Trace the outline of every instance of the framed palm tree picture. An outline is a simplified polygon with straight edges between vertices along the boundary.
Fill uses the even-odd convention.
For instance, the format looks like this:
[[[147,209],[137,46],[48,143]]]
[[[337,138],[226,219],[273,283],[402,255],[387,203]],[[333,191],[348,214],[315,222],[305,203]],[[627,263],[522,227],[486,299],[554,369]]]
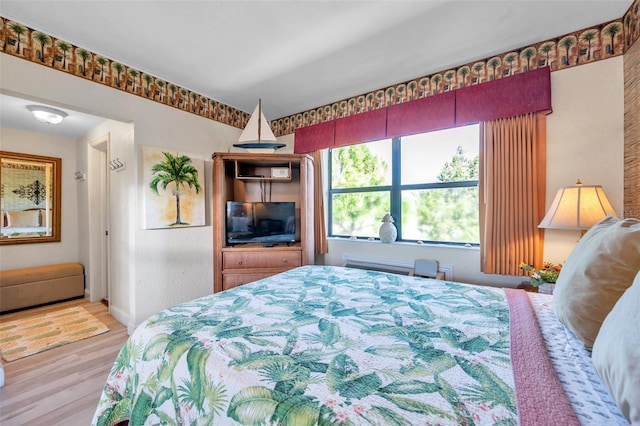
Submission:
[[[144,221],[144,229],[154,229],[199,226],[205,226],[204,160],[201,156],[150,146],[141,146],[143,189]]]

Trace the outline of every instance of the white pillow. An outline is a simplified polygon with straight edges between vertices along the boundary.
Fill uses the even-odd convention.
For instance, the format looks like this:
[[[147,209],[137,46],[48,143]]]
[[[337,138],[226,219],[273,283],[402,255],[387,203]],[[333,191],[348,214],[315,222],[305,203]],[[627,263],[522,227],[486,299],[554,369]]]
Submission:
[[[8,227],[18,228],[19,227],[40,227],[40,210],[32,210],[18,211],[10,210],[7,211]]]
[[[603,321],[623,293],[632,283],[636,274],[640,269],[640,220],[631,218],[620,220],[612,216],[607,216],[588,231],[581,239],[568,257],[558,278],[554,291],[553,308],[560,321],[564,324],[584,343],[587,348],[591,348]]]
[[[595,368],[607,386],[626,418],[634,425],[640,425],[640,282],[640,273],[638,273],[631,287],[625,292],[605,319],[598,334],[593,347],[592,358]]]

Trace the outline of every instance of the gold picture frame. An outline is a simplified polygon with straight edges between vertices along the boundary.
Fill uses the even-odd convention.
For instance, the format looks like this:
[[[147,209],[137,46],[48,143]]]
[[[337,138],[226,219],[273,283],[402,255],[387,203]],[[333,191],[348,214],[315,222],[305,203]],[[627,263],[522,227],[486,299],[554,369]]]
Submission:
[[[60,242],[61,235],[61,159],[59,158],[4,151],[0,151],[0,207],[2,217],[0,221],[0,245],[14,244]]]

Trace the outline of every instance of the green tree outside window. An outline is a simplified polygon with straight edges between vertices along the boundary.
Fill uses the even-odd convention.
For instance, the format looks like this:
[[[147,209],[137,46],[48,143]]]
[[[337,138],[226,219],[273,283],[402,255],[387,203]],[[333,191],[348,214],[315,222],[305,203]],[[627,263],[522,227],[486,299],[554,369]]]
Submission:
[[[395,211],[394,219],[401,224],[399,240],[479,244],[479,201],[478,196],[479,158],[477,154],[468,155],[462,145],[458,146],[451,158],[444,162],[434,181],[402,184],[387,176],[395,176],[398,181],[399,172],[388,173],[393,164],[390,158],[399,158],[401,155],[379,154],[379,149],[370,149],[371,144],[358,144],[331,150],[331,187],[330,191],[331,213],[331,236],[356,236],[362,238],[377,237],[381,219],[385,213]],[[393,150],[402,150],[402,143],[400,137],[392,142]],[[393,208],[391,200],[399,200],[399,206]],[[429,148],[425,148],[425,155],[429,155]],[[434,175],[426,172],[423,176]],[[415,147],[409,152],[413,155]]]

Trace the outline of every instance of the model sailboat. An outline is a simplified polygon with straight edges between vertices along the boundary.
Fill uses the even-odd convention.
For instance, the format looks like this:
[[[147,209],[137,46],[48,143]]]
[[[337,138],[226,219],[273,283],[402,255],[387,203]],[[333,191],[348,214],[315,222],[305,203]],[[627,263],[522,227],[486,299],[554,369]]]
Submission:
[[[287,145],[283,143],[278,143],[276,138],[271,129],[267,120],[262,112],[261,103],[261,99],[259,99],[258,104],[254,110],[245,128],[239,138],[239,143],[233,145],[234,147],[241,148],[253,153],[265,153],[272,152]]]

